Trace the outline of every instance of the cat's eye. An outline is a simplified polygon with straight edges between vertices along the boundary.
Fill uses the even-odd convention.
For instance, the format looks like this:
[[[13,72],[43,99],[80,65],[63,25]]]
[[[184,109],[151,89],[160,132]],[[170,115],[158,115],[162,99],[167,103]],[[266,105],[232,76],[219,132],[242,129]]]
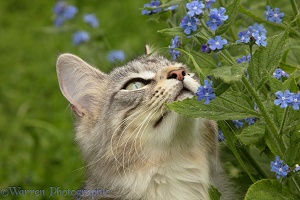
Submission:
[[[146,80],[141,78],[135,78],[131,80],[126,83],[122,89],[129,90],[135,90],[139,89],[143,87],[149,83],[150,83],[150,80]]]

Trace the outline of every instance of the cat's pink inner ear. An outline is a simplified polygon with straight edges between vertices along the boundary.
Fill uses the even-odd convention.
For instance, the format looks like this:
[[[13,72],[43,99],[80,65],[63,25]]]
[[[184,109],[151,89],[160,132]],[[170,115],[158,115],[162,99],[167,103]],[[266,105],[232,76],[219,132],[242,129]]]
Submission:
[[[63,54],[58,57],[57,62],[57,70],[58,80],[61,91],[65,97],[70,103],[74,111],[78,116],[82,117],[87,114],[90,115],[95,115],[95,109],[93,109],[97,103],[97,97],[101,91],[101,83],[104,83],[107,75],[92,67],[78,57],[71,54]]]

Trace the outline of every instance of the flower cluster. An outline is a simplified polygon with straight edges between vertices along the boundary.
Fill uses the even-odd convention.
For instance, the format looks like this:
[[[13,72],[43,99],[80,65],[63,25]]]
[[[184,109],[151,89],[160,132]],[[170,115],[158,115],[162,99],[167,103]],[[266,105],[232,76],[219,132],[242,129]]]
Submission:
[[[178,6],[179,5],[173,5],[168,7],[164,9],[158,6],[161,6],[161,1],[159,0],[151,0],[151,2],[143,5],[145,9],[144,9],[141,11],[142,15],[150,15],[159,13],[163,11],[169,11],[176,10]]]
[[[290,171],[290,167],[286,164],[285,165],[282,159],[281,161],[279,156],[276,156],[274,161],[271,161],[270,165],[271,169],[271,171],[276,173],[277,177],[277,179],[278,179],[282,177],[282,178],[287,176]]]
[[[172,40],[171,38],[171,45],[169,47],[169,52],[171,55],[173,60],[176,60],[180,55],[180,51],[175,48],[177,48],[181,46],[181,42],[179,36],[175,36]]]
[[[259,46],[265,46],[267,45],[266,38],[266,30],[263,26],[263,25],[255,23],[253,26],[249,26],[247,30],[241,31],[238,34],[238,38],[240,39],[235,42],[239,43],[252,44],[254,43],[258,45]]]
[[[280,68],[278,68],[274,71],[273,76],[274,78],[279,79],[283,78],[284,77],[289,77],[289,74],[284,71]]]
[[[249,53],[247,56],[243,56],[239,58],[237,58],[236,62],[239,63],[246,63],[250,61],[251,57],[251,56]]]
[[[196,93],[196,94],[198,101],[205,100],[204,104],[208,104],[211,100],[215,98],[216,96],[212,87],[212,81],[204,80],[204,85],[199,87]]]
[[[69,20],[73,18],[76,14],[78,10],[75,6],[71,5],[67,5],[67,3],[65,1],[61,0],[57,2],[53,8],[53,11],[55,15],[54,24],[57,26],[61,26],[67,20]]]
[[[284,13],[279,11],[281,10],[278,8],[271,9],[269,5],[267,6],[266,7],[266,11],[264,13],[266,21],[267,20],[271,22],[274,22],[278,24],[282,22],[282,18],[284,17]]]
[[[290,90],[285,90],[284,93],[281,91],[276,92],[275,95],[276,95],[276,99],[274,100],[274,104],[276,105],[280,105],[280,108],[285,108],[289,106],[292,106],[294,110],[299,110],[300,100],[300,92],[299,92],[296,94],[292,92],[288,91]]]
[[[58,0],[58,1],[53,8],[53,13],[54,11],[55,17],[54,24],[57,26],[62,26],[65,20],[72,19],[78,11],[78,10],[75,6],[71,5],[67,5],[67,3],[63,0]],[[79,45],[90,40],[90,35],[87,31],[79,30],[74,33],[73,36],[72,40],[74,45]],[[97,18],[94,14],[84,14],[83,17],[83,21],[88,24],[93,28],[97,28],[99,24],[99,22]]]
[[[213,31],[215,31],[219,26],[223,25],[225,20],[229,19],[227,15],[225,15],[226,9],[222,7],[218,8],[220,9],[215,8],[211,9],[211,4],[215,2],[215,0],[206,0],[204,5],[203,1],[195,0],[186,4],[187,12],[187,13],[182,19],[180,23],[180,28],[184,29],[184,34],[189,35],[193,32],[195,32],[198,28],[199,22],[199,18],[204,11],[203,9],[206,7],[206,10],[209,11],[208,15],[209,19],[210,20],[206,21],[206,25]]]

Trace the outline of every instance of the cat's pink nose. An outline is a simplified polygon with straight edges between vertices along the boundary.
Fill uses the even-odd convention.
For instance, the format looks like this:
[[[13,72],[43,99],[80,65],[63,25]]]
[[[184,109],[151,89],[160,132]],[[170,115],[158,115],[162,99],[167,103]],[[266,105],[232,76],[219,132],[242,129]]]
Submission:
[[[168,79],[176,79],[180,81],[183,81],[184,77],[186,74],[185,70],[183,69],[177,69],[179,70],[174,70],[170,71],[168,75]]]

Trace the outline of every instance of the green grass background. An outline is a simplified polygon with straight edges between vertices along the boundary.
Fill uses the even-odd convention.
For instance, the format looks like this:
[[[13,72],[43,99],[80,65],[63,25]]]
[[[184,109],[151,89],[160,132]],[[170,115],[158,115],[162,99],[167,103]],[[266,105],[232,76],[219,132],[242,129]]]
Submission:
[[[111,64],[106,61],[107,51],[115,49],[120,49],[126,51],[126,61],[144,53],[144,47],[145,43],[167,46],[170,39],[163,39],[156,31],[165,27],[164,23],[149,22],[148,17],[140,15],[140,8],[148,1],[111,0],[67,1],[79,8],[75,19],[68,22],[64,28],[59,29],[53,26],[54,15],[51,9],[57,1],[25,0],[6,0],[0,2],[0,138],[0,189],[12,186],[20,186],[24,189],[45,189],[46,194],[49,193],[49,187],[59,187],[63,189],[77,189],[82,186],[84,173],[83,166],[78,148],[73,140],[73,119],[67,102],[63,97],[59,89],[55,69],[56,58],[61,53],[68,52],[76,54],[104,71],[108,71],[112,67],[123,63]],[[72,44],[72,32],[78,29],[90,31],[93,35],[92,42],[79,47]],[[82,23],[82,13],[95,13],[101,22],[98,30],[93,30]],[[13,197],[9,194],[5,199],[47,199],[47,196],[41,197],[30,196],[20,197]],[[72,197],[55,197],[54,199],[69,199]],[[0,200],[4,197],[0,195]]]
[[[74,120],[67,102],[62,95],[59,89],[55,69],[56,58],[61,53],[68,52],[76,54],[107,73],[113,67],[121,65],[135,57],[144,54],[144,44],[149,44],[159,47],[168,47],[171,38],[160,34],[156,31],[167,27],[166,22],[158,22],[153,18],[140,15],[140,9],[148,0],[139,1],[135,0],[91,0],[87,1],[77,0],[67,1],[79,8],[78,13],[74,19],[68,22],[61,28],[54,27],[53,22],[54,17],[52,9],[57,0],[1,0],[0,5],[0,143],[0,189],[18,185],[24,189],[45,189],[46,196],[30,196],[18,197],[9,195],[4,198],[0,193],[0,199],[71,199],[71,196],[61,196],[49,197],[49,187],[60,187],[60,189],[77,189],[82,186],[84,178],[84,164],[81,159],[80,154],[74,140],[73,124]],[[247,186],[251,184],[247,175],[238,168],[238,163],[226,150],[223,154],[223,159],[227,161],[225,165],[232,176],[236,178],[238,182]],[[72,41],[72,32],[83,29],[91,32],[92,36],[91,42],[80,46],[73,46]],[[107,52],[116,49],[124,50],[126,54],[126,61],[112,64],[106,60]],[[82,22],[83,13],[95,13],[101,22],[98,29],[92,29]],[[247,21],[237,20],[236,30],[250,26],[253,21]],[[288,18],[291,7],[283,2],[271,1],[282,7]],[[264,11],[266,2],[260,2],[253,7],[259,7]],[[244,1],[248,6],[252,5],[250,1]],[[246,164],[252,161],[245,160]]]

